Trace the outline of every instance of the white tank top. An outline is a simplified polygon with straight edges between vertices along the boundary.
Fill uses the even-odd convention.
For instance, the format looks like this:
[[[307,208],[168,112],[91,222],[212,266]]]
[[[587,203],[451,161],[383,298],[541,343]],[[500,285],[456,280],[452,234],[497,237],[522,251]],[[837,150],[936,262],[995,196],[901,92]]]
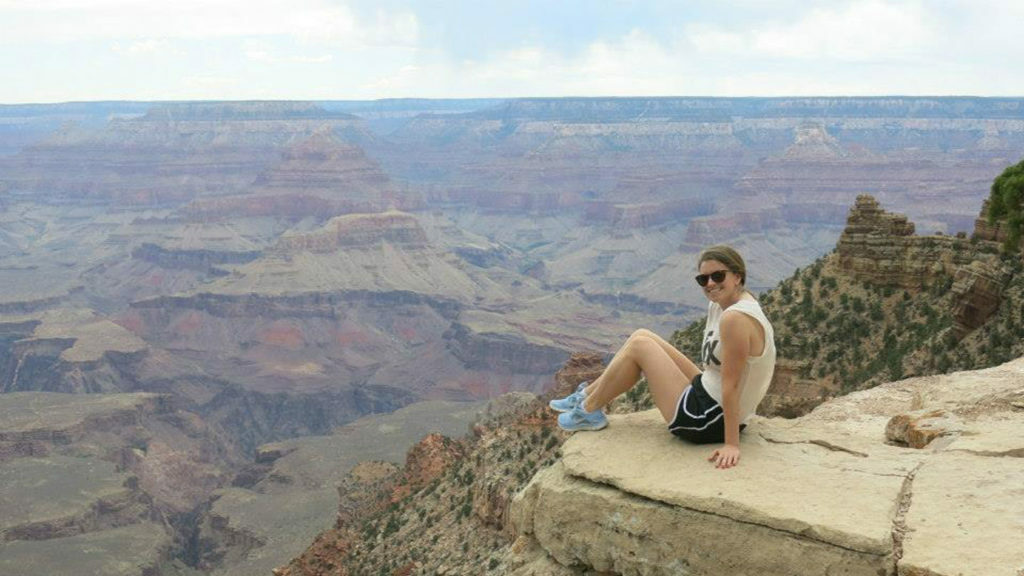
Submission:
[[[740,379],[739,419],[741,423],[756,411],[757,406],[765,395],[771,381],[776,361],[776,352],[773,329],[756,300],[744,298],[726,309],[742,312],[754,318],[763,326],[765,340],[762,355],[748,357]],[[710,301],[701,354],[703,375],[701,381],[708,394],[722,405],[721,357],[722,353],[719,332],[723,309],[716,303]]]

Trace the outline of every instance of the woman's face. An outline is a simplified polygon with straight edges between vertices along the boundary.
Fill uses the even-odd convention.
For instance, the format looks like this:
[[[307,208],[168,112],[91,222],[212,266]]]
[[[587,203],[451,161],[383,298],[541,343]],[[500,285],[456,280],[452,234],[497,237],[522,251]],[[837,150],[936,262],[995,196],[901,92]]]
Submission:
[[[725,302],[733,303],[731,302],[740,291],[740,276],[729,270],[726,265],[716,260],[706,260],[700,263],[699,270],[700,275],[709,275],[707,284],[701,288],[708,299],[721,305]],[[709,276],[719,271],[725,271],[725,276],[721,282],[717,282]]]

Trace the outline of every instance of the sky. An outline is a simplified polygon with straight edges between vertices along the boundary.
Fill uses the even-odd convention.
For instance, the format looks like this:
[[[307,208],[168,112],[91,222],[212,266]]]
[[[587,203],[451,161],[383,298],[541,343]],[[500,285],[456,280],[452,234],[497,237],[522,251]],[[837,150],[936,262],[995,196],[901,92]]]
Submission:
[[[242,99],[347,100],[412,97],[439,98],[598,96],[823,96],[930,95],[1024,96],[1024,42],[1020,42],[1024,3],[1019,0],[604,0],[177,0],[173,2],[126,0],[0,0],[0,104],[106,100],[238,100]]]

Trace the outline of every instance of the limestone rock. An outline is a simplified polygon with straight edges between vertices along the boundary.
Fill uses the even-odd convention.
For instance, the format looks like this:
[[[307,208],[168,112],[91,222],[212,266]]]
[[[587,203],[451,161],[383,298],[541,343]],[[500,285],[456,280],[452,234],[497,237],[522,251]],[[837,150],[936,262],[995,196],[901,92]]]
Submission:
[[[1009,271],[994,264],[977,261],[957,268],[952,289],[954,296],[953,316],[955,333],[961,338],[972,330],[982,326],[985,322],[997,309],[1001,301],[1002,292],[1010,279]]]
[[[985,199],[978,217],[975,222],[974,236],[979,239],[997,242],[1004,242],[1007,237],[1007,226],[1005,221],[997,221],[990,223],[988,220],[988,212],[990,203],[990,199]]]
[[[877,285],[896,286],[907,288],[921,288],[945,270],[948,258],[952,251],[947,249],[954,240],[948,237],[914,237],[914,223],[908,222],[906,216],[887,212],[881,208],[875,198],[869,195],[859,195],[847,218],[847,225],[837,245],[838,261],[839,268],[856,279]]]
[[[719,471],[705,461],[715,446],[693,446],[671,437],[657,411],[611,416],[609,428],[599,433],[576,433],[563,446],[563,460],[538,474],[513,500],[510,517],[519,536],[533,538],[557,565],[626,574],[885,574],[914,575],[1019,574],[1024,565],[1019,539],[1024,511],[1024,435],[1024,412],[1015,406],[1024,399],[1024,358],[987,370],[908,379],[835,399],[796,420],[754,418],[741,436],[742,461],[738,467]],[[899,436],[923,443],[928,423],[949,436],[921,451],[895,446],[886,441]],[[521,562],[532,561],[524,551]]]
[[[1021,574],[1024,569],[1024,548],[1021,538],[1024,532],[1024,464],[1020,457],[986,457],[952,451],[938,455],[928,460],[914,476],[910,507],[905,520],[909,530],[903,540],[903,556],[899,563],[899,576],[925,575],[948,576],[972,574]]]
[[[926,446],[935,439],[941,436],[947,436],[959,430],[958,424],[955,418],[942,409],[936,410],[915,411],[897,415],[890,420],[886,427],[886,438],[898,444],[920,449]]]
[[[777,362],[769,390],[758,408],[758,413],[767,416],[795,417],[805,414],[831,397],[839,394],[838,385],[829,386],[816,379],[806,378],[801,375],[808,363],[780,357]]]

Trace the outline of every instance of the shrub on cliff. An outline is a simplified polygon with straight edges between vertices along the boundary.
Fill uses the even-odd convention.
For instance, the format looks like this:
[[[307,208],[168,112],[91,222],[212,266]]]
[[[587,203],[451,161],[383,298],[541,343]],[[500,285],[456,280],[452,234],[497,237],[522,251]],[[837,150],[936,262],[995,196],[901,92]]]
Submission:
[[[1017,250],[1024,227],[1024,160],[1005,169],[1003,173],[995,179],[991,188],[990,201],[988,217],[990,223],[994,223],[996,219],[1005,217],[1007,221],[1007,237],[1005,243],[1007,249]]]

